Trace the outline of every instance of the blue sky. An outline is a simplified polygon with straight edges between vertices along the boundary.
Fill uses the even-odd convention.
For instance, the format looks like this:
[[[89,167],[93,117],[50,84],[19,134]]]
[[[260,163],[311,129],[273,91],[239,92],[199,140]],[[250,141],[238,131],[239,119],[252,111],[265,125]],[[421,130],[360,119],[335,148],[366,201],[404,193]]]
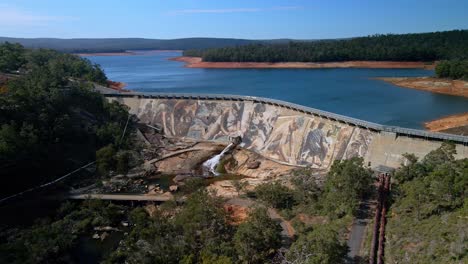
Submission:
[[[468,0],[325,0],[148,0],[0,0],[0,36],[24,37],[94,38],[117,37],[171,38],[192,37],[224,37],[258,39],[286,38],[307,39],[337,38],[359,36],[380,33],[401,33],[439,31],[455,29],[468,29]]]

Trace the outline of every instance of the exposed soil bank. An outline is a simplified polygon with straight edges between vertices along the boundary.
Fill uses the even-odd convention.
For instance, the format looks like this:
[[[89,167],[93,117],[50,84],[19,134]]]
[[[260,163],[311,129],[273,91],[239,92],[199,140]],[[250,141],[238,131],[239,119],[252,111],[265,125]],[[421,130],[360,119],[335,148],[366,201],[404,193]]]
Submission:
[[[468,81],[457,80],[443,79],[431,77],[383,77],[377,79],[385,81],[401,87],[421,90],[444,94],[460,96],[468,97]]]
[[[428,122],[424,124],[427,129],[433,132],[446,132],[450,133],[451,131],[455,132],[454,128],[458,128],[457,129],[460,133],[455,133],[458,134],[462,134],[467,135],[468,133],[468,112],[449,116],[436,120]]]
[[[319,68],[414,68],[433,69],[435,64],[428,64],[424,62],[407,62],[385,61],[357,61],[335,62],[316,63],[306,62],[281,62],[275,63],[253,62],[205,62],[199,57],[183,57],[178,57],[169,59],[175,61],[186,62],[185,67],[190,68],[219,68],[223,69],[238,68],[296,68],[300,69],[313,68],[321,69]]]
[[[458,96],[468,97],[468,81],[444,79],[431,77],[387,77],[383,78],[376,78],[404,88],[416,89],[426,91],[443,94]],[[452,115],[424,123],[425,128],[430,131],[461,135],[468,135],[468,112],[464,113]]]
[[[107,87],[115,90],[124,92],[128,90],[123,89],[128,85],[126,83],[113,81],[109,80],[107,82]]]

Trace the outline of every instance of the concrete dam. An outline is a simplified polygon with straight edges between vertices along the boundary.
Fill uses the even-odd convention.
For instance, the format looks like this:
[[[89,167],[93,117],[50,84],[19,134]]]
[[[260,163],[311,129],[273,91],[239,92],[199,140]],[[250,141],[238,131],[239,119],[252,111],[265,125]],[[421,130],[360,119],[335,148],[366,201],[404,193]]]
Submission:
[[[308,166],[319,169],[328,169],[335,159],[345,159],[357,156],[364,158],[365,162],[374,168],[381,166],[396,168],[404,161],[402,154],[411,152],[420,158],[440,146],[443,141],[451,141],[456,144],[457,158],[468,158],[468,137],[437,133],[397,127],[385,126],[278,100],[247,96],[187,94],[160,94],[122,93],[104,95],[110,100],[116,100],[130,107],[130,112],[138,117],[140,122],[161,127],[165,135],[171,137],[185,137],[199,140],[222,141],[229,142],[229,137],[242,136],[242,147],[260,154],[272,160],[295,166]]]

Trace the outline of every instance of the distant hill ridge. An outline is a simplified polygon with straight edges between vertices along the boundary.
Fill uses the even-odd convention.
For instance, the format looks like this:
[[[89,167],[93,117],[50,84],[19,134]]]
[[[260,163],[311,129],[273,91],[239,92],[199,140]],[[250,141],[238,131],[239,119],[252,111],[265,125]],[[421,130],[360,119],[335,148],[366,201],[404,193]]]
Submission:
[[[104,38],[100,39],[90,38],[63,39],[57,38],[20,38],[0,37],[0,43],[8,42],[13,43],[19,43],[28,48],[46,48],[53,49],[64,52],[76,53],[83,52],[122,52],[128,50],[177,50],[200,49],[216,48],[232,46],[239,46],[251,44],[282,43],[286,43],[292,41],[291,39],[259,40],[255,40],[228,38],[185,38],[164,40],[164,39],[128,38]],[[300,41],[309,41],[307,40],[297,40]]]
[[[369,60],[416,60],[429,61],[438,59],[465,58],[468,52],[468,30],[453,30],[449,31],[421,33],[374,35],[362,37],[312,40],[280,39],[260,40],[228,38],[209,38],[205,37],[170,39],[126,38],[75,38],[71,39],[51,38],[20,38],[0,37],[0,43],[6,42],[19,43],[28,48],[47,48],[70,53],[122,52],[130,50],[185,50],[184,55],[203,57],[203,61],[244,62],[317,61]]]

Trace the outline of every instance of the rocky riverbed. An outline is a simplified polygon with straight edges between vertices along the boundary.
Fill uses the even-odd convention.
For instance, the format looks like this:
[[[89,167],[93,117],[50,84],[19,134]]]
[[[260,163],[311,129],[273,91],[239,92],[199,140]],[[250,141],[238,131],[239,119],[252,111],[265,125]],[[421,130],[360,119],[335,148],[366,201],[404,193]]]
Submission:
[[[290,175],[291,171],[299,167],[274,161],[254,152],[239,146],[240,140],[224,154],[216,167],[217,175],[207,171],[203,164],[208,160],[223,151],[229,143],[227,142],[199,141],[191,139],[167,137],[155,127],[140,125],[137,134],[143,148],[138,155],[142,161],[140,165],[133,168],[125,175],[115,175],[83,190],[87,193],[126,193],[152,195],[163,195],[177,192],[187,179],[196,178],[203,178],[209,189],[224,197],[233,197],[238,196],[239,192],[234,185],[236,181],[241,183],[245,191],[252,190],[259,184],[270,181],[285,179]]]

